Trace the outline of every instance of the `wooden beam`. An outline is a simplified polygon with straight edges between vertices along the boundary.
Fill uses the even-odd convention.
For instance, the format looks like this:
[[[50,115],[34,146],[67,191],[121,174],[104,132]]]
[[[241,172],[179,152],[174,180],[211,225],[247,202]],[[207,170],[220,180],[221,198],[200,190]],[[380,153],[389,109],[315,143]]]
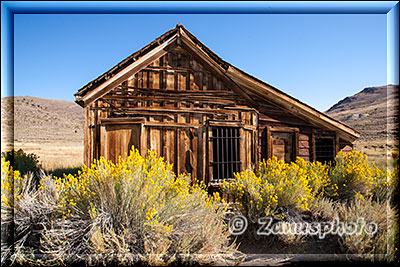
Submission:
[[[335,134],[335,156],[337,155],[340,149],[340,146],[339,135]]]
[[[116,87],[116,91],[126,92],[131,93],[137,94],[138,93],[142,94],[146,94],[167,95],[171,95],[171,94],[183,96],[186,95],[197,95],[204,96],[202,95],[213,96],[217,95],[220,96],[233,96],[234,92],[230,90],[218,90],[214,89],[202,90],[189,90],[191,91],[183,90],[173,90],[167,89],[163,90],[151,88],[140,88],[136,87],[120,85]]]
[[[267,126],[266,129],[266,136],[265,134],[266,142],[266,152],[267,158],[272,158],[272,144],[271,131],[270,127]]]
[[[299,133],[298,131],[294,131],[293,140],[294,145],[293,148],[294,148],[293,151],[294,152],[293,155],[293,160],[294,162],[299,155]]]
[[[299,129],[298,128],[288,127],[282,127],[270,126],[269,128],[271,132],[299,132]]]
[[[102,118],[100,121],[101,124],[134,124],[143,123],[145,122],[145,118],[143,117],[122,117],[120,118]]]
[[[116,108],[112,109],[102,107],[104,108],[98,108],[99,110],[103,110],[112,111],[116,113],[135,114],[144,114],[165,115],[169,115],[166,113],[183,113],[204,114],[208,114],[212,113],[221,114],[237,114],[237,110],[214,109],[195,108],[191,109],[175,108],[150,107],[140,107],[120,108]]]
[[[316,144],[315,135],[315,131],[313,130],[311,134],[311,142],[312,156],[311,154],[312,158],[312,161],[315,162],[316,160]]]

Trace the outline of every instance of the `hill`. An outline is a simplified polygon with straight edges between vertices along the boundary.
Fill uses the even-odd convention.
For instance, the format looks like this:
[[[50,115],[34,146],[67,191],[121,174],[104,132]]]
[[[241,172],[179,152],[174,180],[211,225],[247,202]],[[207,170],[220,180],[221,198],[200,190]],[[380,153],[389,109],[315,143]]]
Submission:
[[[59,166],[74,166],[82,164],[83,152],[83,109],[78,105],[71,101],[49,99],[27,96],[17,96],[13,97],[5,97],[1,99],[1,130],[2,150],[8,149],[12,149],[13,141],[15,149],[21,148],[26,152],[38,154],[43,164],[48,168],[55,168]]]
[[[360,132],[361,136],[355,143],[355,150],[362,150],[368,154],[373,161],[385,160],[382,157],[398,149],[398,138],[399,128],[398,121],[399,99],[399,85],[382,86],[370,87],[365,88],[353,96],[349,96],[338,102],[324,113],[342,122]]]

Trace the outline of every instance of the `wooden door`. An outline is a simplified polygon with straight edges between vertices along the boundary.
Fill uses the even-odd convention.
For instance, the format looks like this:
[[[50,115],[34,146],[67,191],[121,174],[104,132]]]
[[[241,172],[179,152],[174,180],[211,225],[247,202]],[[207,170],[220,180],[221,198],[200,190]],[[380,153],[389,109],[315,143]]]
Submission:
[[[125,154],[129,154],[129,153],[133,146],[138,149],[140,149],[141,124],[106,124],[101,126],[100,147],[100,156],[103,156],[106,160],[110,160],[114,162],[118,162],[118,157],[121,156],[126,159]]]
[[[286,162],[287,163],[292,161],[294,157],[293,158],[294,153],[293,148],[293,133],[292,133],[271,132],[272,152],[272,156],[274,156],[278,158],[278,160],[282,160]]]

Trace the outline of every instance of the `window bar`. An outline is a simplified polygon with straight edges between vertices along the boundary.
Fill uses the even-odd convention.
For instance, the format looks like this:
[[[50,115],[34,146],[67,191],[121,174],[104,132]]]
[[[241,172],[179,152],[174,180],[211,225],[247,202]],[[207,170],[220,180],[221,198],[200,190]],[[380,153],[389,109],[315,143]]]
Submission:
[[[232,166],[233,162],[233,140],[232,136],[233,138],[232,128],[229,128],[229,134],[231,138],[229,140],[229,144],[231,155],[230,153],[229,161],[230,159],[229,168],[229,178],[233,178],[233,170]]]
[[[220,136],[219,131],[221,129],[217,128],[215,130],[217,139],[217,143],[216,147],[217,153],[217,159],[215,160],[219,161],[220,158],[219,153],[219,139],[218,137]],[[215,163],[214,166],[216,166],[217,172],[217,178],[216,176],[217,180],[220,176],[220,168],[219,164]]]
[[[240,145],[240,139],[237,139],[235,143],[235,146],[237,158],[238,160],[240,157],[240,148],[239,143]],[[239,172],[240,170],[240,165],[237,165],[240,164],[240,160],[238,163],[236,163],[236,172]],[[240,137],[239,136],[239,129],[236,129],[236,136]]]
[[[223,128],[224,142],[223,150],[224,152],[223,166],[224,170],[224,176],[222,177],[223,179],[227,178],[228,173],[227,172],[227,164],[226,164],[228,156],[227,145],[227,129],[225,128]]]
[[[221,145],[221,153],[222,153],[220,161],[222,162],[221,164],[222,170],[222,174],[219,178],[223,179],[225,176],[224,163],[223,163],[225,158],[224,151],[224,142],[223,138],[224,130],[225,129],[221,128],[221,138],[222,136]]]

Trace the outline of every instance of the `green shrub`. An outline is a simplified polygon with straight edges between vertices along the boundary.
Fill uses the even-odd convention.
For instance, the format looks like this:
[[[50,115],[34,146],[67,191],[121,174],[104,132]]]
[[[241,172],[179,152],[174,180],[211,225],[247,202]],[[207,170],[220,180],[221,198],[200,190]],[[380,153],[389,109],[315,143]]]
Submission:
[[[80,170],[81,172],[82,166],[78,166],[76,167],[58,168],[48,171],[46,172],[50,175],[54,177],[62,177],[65,175],[77,175]]]
[[[14,150],[2,152],[1,156],[7,161],[9,161],[14,170],[18,170],[22,176],[28,173],[29,172],[31,172],[36,175],[40,170],[41,166],[39,163],[39,158],[36,154],[32,153],[26,154],[21,148],[17,151]]]

